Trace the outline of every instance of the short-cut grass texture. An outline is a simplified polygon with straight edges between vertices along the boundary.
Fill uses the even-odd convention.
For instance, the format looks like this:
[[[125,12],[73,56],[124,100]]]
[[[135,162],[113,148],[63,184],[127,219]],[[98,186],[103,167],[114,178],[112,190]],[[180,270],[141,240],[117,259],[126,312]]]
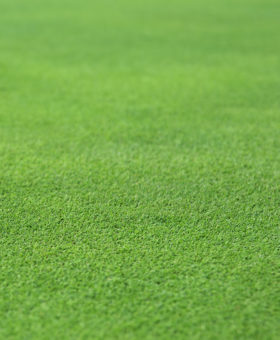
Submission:
[[[280,6],[279,0],[45,0],[0,0],[0,165],[0,339],[173,339],[221,339],[279,339],[280,329],[279,259],[280,169]]]

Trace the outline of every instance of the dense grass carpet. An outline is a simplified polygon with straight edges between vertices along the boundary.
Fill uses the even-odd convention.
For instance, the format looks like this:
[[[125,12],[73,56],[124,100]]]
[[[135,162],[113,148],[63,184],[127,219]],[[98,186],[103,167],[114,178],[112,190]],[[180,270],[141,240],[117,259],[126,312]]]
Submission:
[[[0,303],[0,339],[213,339],[279,339],[280,329],[279,251],[280,181],[280,6],[279,0],[93,0],[12,0],[0,0]]]

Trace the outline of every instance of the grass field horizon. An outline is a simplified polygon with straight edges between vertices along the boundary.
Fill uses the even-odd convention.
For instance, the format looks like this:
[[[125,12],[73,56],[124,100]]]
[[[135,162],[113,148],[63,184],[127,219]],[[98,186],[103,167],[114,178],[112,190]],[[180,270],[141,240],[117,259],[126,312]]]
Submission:
[[[274,339],[279,339],[280,329],[279,253],[280,107],[280,3],[275,0],[180,0],[118,1],[60,0],[37,1],[1,0],[0,5],[0,211],[0,338],[5,339]]]

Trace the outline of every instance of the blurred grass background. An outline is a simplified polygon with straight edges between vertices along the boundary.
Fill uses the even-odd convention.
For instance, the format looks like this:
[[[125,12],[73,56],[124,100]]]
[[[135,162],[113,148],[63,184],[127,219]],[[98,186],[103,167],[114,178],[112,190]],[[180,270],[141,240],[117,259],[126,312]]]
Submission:
[[[125,0],[0,1],[0,182],[1,233],[0,260],[0,337],[18,339],[157,339],[277,339],[279,335],[279,199],[280,57],[280,6],[278,1],[250,0],[129,1]]]

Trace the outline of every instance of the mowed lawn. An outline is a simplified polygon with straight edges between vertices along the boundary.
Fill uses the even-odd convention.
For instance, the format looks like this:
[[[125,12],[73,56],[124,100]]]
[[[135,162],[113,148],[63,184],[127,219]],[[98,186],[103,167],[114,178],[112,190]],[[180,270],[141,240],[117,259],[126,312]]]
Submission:
[[[280,268],[279,253],[280,195],[280,4],[278,0],[78,0],[0,0],[0,291],[0,339],[172,339],[239,339],[280,339]]]

